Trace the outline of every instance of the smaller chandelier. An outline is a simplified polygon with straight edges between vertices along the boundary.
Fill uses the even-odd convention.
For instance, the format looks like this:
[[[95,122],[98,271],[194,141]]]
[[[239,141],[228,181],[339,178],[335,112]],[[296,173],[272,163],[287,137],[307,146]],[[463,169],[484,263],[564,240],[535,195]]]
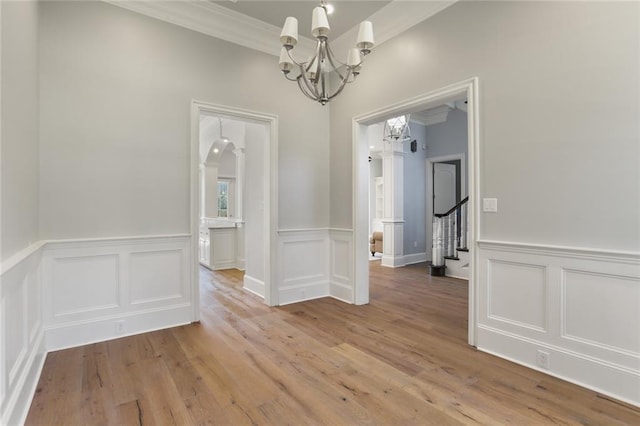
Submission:
[[[384,124],[383,135],[383,141],[390,142],[398,142],[403,143],[408,141],[411,139],[410,126],[409,128],[410,115],[408,114],[386,120]]]
[[[311,34],[317,39],[315,53],[306,61],[297,62],[292,55],[292,51],[298,40],[298,20],[293,17],[287,17],[280,37],[282,46],[279,62],[280,68],[287,79],[291,81],[296,81],[304,95],[324,105],[343,91],[346,84],[353,82],[359,73],[362,65],[363,57],[369,54],[374,45],[372,23],[364,20],[360,25],[356,47],[349,50],[346,64],[337,60],[329,45],[327,36],[330,30],[327,15],[327,6],[324,0],[321,0],[320,6],[313,9]],[[340,80],[333,92],[330,88],[331,72]],[[289,75],[295,67],[299,73],[295,78]],[[345,67],[341,71],[340,67]]]

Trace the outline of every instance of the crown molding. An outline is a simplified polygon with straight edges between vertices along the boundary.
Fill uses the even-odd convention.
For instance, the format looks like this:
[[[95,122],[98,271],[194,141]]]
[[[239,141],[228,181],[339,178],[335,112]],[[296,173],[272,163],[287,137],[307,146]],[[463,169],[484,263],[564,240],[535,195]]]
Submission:
[[[217,4],[205,1],[160,1],[146,0],[138,1],[116,0],[101,0],[107,3],[160,20],[227,41],[272,55],[279,56],[282,45],[279,40],[281,28],[226,8]],[[299,55],[310,56],[315,50],[315,41],[301,36],[295,50]]]
[[[426,126],[442,123],[447,121],[448,114],[453,108],[447,104],[442,106],[438,107],[418,113],[412,113],[411,116],[410,121]]]
[[[400,0],[393,0],[368,18],[373,24],[376,46],[380,45],[412,27],[434,15],[457,2],[458,0],[435,1],[425,0],[408,1]],[[347,51],[356,44],[358,29],[358,25],[343,34],[332,42],[332,47],[335,52],[345,52],[345,57]]]
[[[279,56],[282,45],[279,40],[281,28],[213,3],[200,0],[165,1],[143,0],[138,1],[118,0],[101,0],[107,3],[227,41],[272,55]],[[378,46],[455,3],[458,0],[436,1],[410,1],[394,0],[369,17],[374,26],[376,42]],[[349,48],[354,46],[357,37],[358,25],[331,42],[334,52],[343,52],[345,59]],[[301,36],[295,50],[297,57],[310,57],[315,50],[316,41]]]

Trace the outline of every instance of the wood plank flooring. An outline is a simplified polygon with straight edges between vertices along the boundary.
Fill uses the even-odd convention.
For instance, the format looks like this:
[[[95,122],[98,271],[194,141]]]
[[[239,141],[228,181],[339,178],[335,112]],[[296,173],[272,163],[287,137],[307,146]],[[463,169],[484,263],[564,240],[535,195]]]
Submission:
[[[640,425],[640,409],[476,350],[467,345],[467,283],[462,280],[428,276],[424,264],[398,269],[381,268],[378,262],[371,262],[371,304],[355,307],[329,298],[271,309],[241,289],[243,275],[238,271],[213,272],[201,269],[201,323],[128,337],[48,354],[26,425],[360,425],[561,424]]]

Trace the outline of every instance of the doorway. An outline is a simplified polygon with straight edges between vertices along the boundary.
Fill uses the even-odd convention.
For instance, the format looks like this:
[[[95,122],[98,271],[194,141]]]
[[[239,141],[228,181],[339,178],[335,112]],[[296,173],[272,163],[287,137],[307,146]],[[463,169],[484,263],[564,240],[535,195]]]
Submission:
[[[464,153],[427,158],[426,163],[426,174],[427,178],[426,187],[426,199],[428,204],[426,211],[426,238],[427,258],[432,259],[432,231],[433,217],[434,213],[439,214],[445,213],[457,203],[467,196],[467,164],[466,157]],[[440,178],[439,186],[436,182],[436,177]],[[436,194],[437,190],[441,194]]]
[[[477,201],[479,197],[479,163],[477,155],[479,151],[478,102],[478,78],[471,78],[414,98],[371,112],[353,118],[353,148],[354,238],[354,304],[365,304],[369,302],[369,267],[367,245],[369,226],[369,178],[367,133],[368,126],[390,116],[397,116],[423,110],[462,98],[467,98],[468,158],[470,196],[469,201],[469,244],[470,253],[468,297],[469,302],[468,321],[468,344],[475,345],[476,338],[476,285],[478,281],[476,275],[477,252],[474,247],[477,240],[478,222]]]
[[[277,202],[277,116],[269,114],[256,112],[198,101],[191,101],[191,195],[190,224],[192,240],[191,272],[193,321],[199,321],[199,271],[201,247],[201,237],[200,233],[203,219],[210,215],[214,216],[213,220],[223,222],[219,214],[227,215],[224,222],[230,222],[229,214],[236,214],[239,208],[242,213],[241,219],[243,231],[247,236],[240,241],[250,240],[252,244],[246,244],[244,248],[245,255],[244,264],[245,273],[243,285],[244,289],[261,297],[268,306],[277,305],[277,293],[273,287],[276,261]],[[236,192],[239,200],[234,198],[234,209],[228,209],[230,200],[227,193],[226,203],[218,204],[219,198],[214,203],[210,202],[212,213],[202,215],[205,204],[203,186],[202,156],[200,143],[201,119],[207,117],[214,117],[221,122],[245,123],[244,146],[246,163],[243,188],[243,195]],[[242,144],[236,141],[233,150],[238,150]],[[216,139],[223,139],[224,135],[218,132]],[[209,150],[204,147],[205,155],[209,154]],[[213,187],[218,188],[216,177]],[[229,187],[222,184],[221,189]]]

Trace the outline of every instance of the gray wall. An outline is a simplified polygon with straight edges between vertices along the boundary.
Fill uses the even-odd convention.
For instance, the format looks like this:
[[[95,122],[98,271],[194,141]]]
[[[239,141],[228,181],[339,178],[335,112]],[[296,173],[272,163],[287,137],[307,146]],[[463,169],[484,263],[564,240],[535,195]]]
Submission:
[[[352,117],[389,105],[473,76],[478,76],[480,87],[480,197],[498,197],[499,212],[480,216],[480,237],[484,239],[635,251],[640,250],[640,187],[639,148],[640,36],[638,20],[640,4],[635,2],[478,2],[457,3],[377,48],[369,55],[357,81],[331,104],[331,227],[352,228]]]
[[[469,194],[468,177],[468,171],[469,167],[468,160],[468,140],[467,125],[468,121],[467,112],[456,109],[449,112],[445,122],[424,127],[425,129],[425,138],[427,146],[427,158],[448,156],[461,153],[465,154],[465,183],[466,193]],[[458,179],[458,187],[461,181]]]
[[[445,122],[424,127],[427,147],[427,158],[463,153],[467,154],[468,146],[467,123],[467,114],[463,111],[455,109],[448,113],[447,118]]]
[[[38,240],[38,177],[39,159],[38,136],[38,107],[39,97],[37,43],[38,35],[38,5],[33,2],[11,2],[1,1],[0,5],[1,11],[1,103],[1,129],[0,168],[1,172],[0,247],[0,259],[4,260]]]
[[[195,99],[279,115],[279,227],[286,228],[327,227],[329,222],[328,145],[328,110],[302,97],[297,86],[281,77],[276,58],[100,2],[44,2],[41,6],[40,48],[41,108],[40,232],[43,239],[189,233],[190,185],[190,100]]]
[[[426,171],[425,150],[422,149],[422,144],[425,143],[424,130],[425,127],[414,123],[410,123],[412,139],[417,141],[418,148],[415,153],[411,152],[410,147],[410,142],[403,143],[403,147],[405,155],[404,160],[404,231],[403,236],[404,244],[403,251],[405,255],[426,252]]]

